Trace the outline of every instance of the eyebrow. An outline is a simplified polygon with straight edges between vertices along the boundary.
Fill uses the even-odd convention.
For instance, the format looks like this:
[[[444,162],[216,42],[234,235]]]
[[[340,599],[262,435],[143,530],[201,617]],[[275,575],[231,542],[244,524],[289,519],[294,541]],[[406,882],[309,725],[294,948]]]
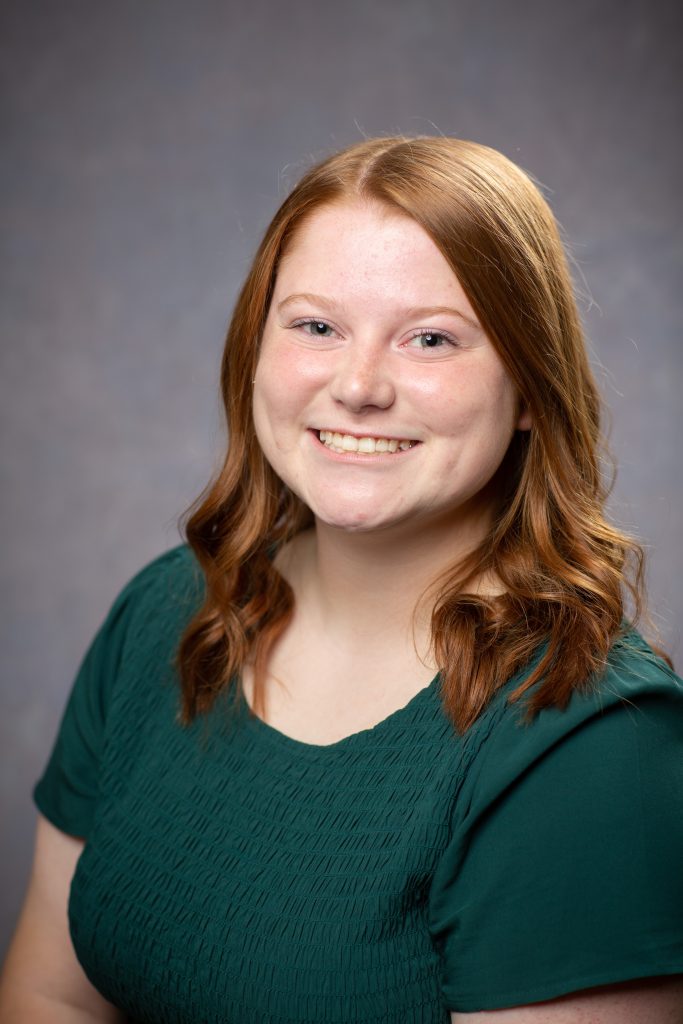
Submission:
[[[459,319],[469,326],[476,330],[482,330],[481,325],[476,321],[466,315],[461,311],[451,307],[443,306],[427,306],[423,307],[408,307],[401,311],[403,318],[421,318],[439,314],[449,315]],[[297,301],[305,301],[319,306],[332,312],[340,308],[338,303],[321,295],[310,293],[295,293],[288,296],[279,303],[277,307],[279,313],[283,308]]]

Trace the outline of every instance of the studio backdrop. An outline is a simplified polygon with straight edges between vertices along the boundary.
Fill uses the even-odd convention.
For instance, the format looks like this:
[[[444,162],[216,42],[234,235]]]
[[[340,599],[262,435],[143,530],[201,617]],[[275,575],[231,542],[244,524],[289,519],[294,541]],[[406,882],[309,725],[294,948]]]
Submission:
[[[637,533],[650,551],[650,602],[664,647],[680,652],[683,558],[678,526],[681,497],[681,283],[680,6],[660,0],[578,0],[574,3],[374,0],[339,3],[217,0],[119,0],[115,4],[85,0],[6,0],[0,12],[2,95],[2,364],[2,636],[0,952],[6,947],[29,870],[35,817],[30,791],[45,762],[73,676],[88,643],[121,586],[149,559],[180,541],[176,521],[207,481],[224,444],[218,398],[219,359],[229,313],[257,241],[288,188],[312,160],[368,134],[454,134],[499,148],[541,182],[569,242],[595,369],[612,414],[611,443],[620,468],[610,507],[618,524]]]

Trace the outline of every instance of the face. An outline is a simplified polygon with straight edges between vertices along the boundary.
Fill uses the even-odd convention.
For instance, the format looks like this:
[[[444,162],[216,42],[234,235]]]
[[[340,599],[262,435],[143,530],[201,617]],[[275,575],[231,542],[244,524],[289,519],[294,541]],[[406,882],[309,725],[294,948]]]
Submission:
[[[359,201],[323,206],[302,223],[280,265],[263,335],[253,391],[254,425],[261,448],[275,472],[312,511],[318,522],[346,531],[386,530],[412,524],[421,531],[435,523],[458,523],[474,516],[483,522],[492,505],[488,485],[505,453],[515,430],[530,426],[518,409],[517,393],[493,346],[478,323],[461,285],[436,245],[416,222],[379,204]]]

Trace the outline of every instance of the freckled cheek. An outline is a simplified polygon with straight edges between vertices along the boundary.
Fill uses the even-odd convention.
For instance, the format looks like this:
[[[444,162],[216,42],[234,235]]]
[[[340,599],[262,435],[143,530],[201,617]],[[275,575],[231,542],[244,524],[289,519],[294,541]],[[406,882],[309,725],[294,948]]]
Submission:
[[[311,365],[294,356],[290,359],[274,358],[269,354],[264,356],[258,364],[254,389],[254,420],[258,436],[265,448],[272,444],[279,451],[286,452],[294,449],[301,439],[301,426],[307,421],[306,412],[309,402],[315,395],[319,386],[319,377],[312,369]]]
[[[460,374],[445,380],[434,374],[427,377],[416,375],[407,382],[413,407],[421,413],[426,424],[435,431],[447,435],[460,433],[462,429],[477,422],[489,412],[495,409],[499,399],[497,394],[491,392],[484,382],[474,374]]]
[[[504,373],[483,373],[468,369],[446,380],[433,376],[413,379],[409,384],[413,408],[419,411],[424,422],[430,431],[443,437],[463,440],[468,437],[476,437],[486,446],[505,447],[513,430],[516,404],[514,388]]]
[[[326,370],[322,360],[318,359],[311,353],[294,346],[264,351],[258,366],[257,379],[263,380],[264,388],[275,397],[289,397],[291,401],[295,401],[321,385],[325,378]]]

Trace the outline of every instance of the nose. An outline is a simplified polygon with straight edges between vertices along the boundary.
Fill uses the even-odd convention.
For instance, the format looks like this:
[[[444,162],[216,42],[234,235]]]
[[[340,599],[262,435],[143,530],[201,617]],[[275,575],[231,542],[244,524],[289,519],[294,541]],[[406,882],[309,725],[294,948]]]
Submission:
[[[390,365],[390,356],[381,345],[362,339],[349,345],[340,352],[330,386],[331,396],[338,402],[354,413],[361,413],[367,410],[389,408],[395,400],[395,387]]]

